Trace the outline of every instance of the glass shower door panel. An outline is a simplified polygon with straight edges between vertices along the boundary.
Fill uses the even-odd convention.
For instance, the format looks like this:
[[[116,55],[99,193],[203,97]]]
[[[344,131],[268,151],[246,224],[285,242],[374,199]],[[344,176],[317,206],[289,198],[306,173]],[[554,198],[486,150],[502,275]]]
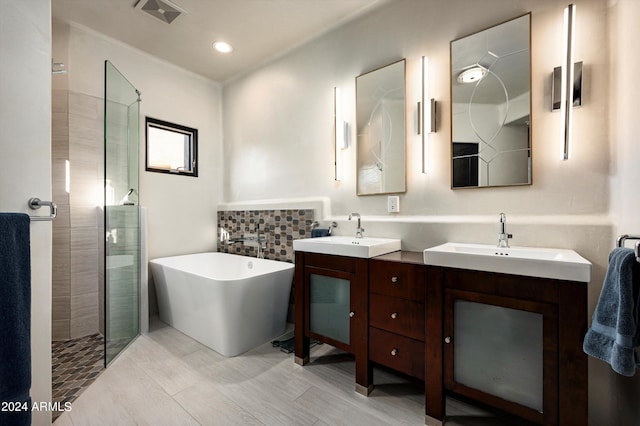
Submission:
[[[534,409],[539,412],[543,412],[543,314],[456,299],[454,307],[454,378],[456,382]]]
[[[104,209],[105,251],[105,362],[107,366],[140,332],[140,215],[138,203],[139,103],[139,93],[111,63],[105,61],[105,176]]]
[[[350,341],[350,281],[334,277],[316,274],[310,274],[310,287],[309,330],[314,333],[330,338],[349,345]]]

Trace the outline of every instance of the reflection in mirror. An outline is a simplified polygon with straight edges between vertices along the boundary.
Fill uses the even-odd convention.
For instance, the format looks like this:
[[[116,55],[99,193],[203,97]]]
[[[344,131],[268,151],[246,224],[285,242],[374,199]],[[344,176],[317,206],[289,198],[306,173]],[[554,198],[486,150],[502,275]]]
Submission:
[[[357,195],[364,195],[406,192],[405,166],[406,162],[405,147],[405,59],[356,77],[357,172]]]
[[[197,177],[197,129],[192,128],[156,119],[150,117],[146,117],[146,171],[180,174]]]
[[[518,18],[451,42],[452,150],[452,188],[518,185],[531,184],[531,164],[530,113],[531,109],[530,82],[530,13]]]

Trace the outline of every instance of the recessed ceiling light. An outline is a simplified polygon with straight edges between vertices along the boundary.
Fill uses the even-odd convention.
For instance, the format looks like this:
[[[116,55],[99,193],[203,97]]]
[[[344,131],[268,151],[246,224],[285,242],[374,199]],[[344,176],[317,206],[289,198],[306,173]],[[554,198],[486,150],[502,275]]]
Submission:
[[[233,51],[233,47],[230,44],[223,41],[218,41],[213,43],[213,46],[216,51],[223,53],[229,53]]]
[[[478,81],[482,79],[486,75],[487,71],[484,67],[476,66],[477,67],[470,68],[462,72],[458,75],[457,80],[460,83],[473,83]]]

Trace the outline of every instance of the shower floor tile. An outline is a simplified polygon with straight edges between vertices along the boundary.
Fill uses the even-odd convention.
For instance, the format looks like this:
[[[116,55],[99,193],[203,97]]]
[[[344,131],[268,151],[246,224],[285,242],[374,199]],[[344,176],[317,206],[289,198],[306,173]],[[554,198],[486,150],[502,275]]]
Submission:
[[[69,340],[52,342],[52,402],[57,403],[63,408],[66,402],[73,402],[98,376],[104,369],[104,338],[99,333],[85,337]],[[53,421],[63,412],[55,411],[51,414]]]

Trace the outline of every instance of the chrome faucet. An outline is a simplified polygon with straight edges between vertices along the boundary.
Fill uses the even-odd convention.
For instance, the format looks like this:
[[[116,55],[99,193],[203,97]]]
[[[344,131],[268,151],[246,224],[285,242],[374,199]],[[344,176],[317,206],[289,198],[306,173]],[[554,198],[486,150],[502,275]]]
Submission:
[[[260,236],[260,228],[258,223],[256,226],[256,240],[258,244],[257,258],[264,259],[264,250],[266,250],[266,234],[265,232],[263,237]]]
[[[512,239],[513,235],[506,232],[506,216],[504,213],[500,213],[499,218],[499,226],[498,241],[497,248],[509,248],[509,244],[508,239]]]
[[[256,230],[256,234],[252,235],[243,235],[238,238],[230,238],[229,232],[222,228],[220,228],[220,242],[229,245],[237,243],[248,243],[247,246],[252,246],[257,247],[257,258],[264,258],[267,247],[267,236],[265,231],[261,235],[260,229],[258,224]]]
[[[356,234],[355,238],[363,238],[363,233],[365,230],[361,226],[361,217],[359,213],[351,213],[348,219],[352,221],[352,217],[356,217],[357,219],[357,223]]]

